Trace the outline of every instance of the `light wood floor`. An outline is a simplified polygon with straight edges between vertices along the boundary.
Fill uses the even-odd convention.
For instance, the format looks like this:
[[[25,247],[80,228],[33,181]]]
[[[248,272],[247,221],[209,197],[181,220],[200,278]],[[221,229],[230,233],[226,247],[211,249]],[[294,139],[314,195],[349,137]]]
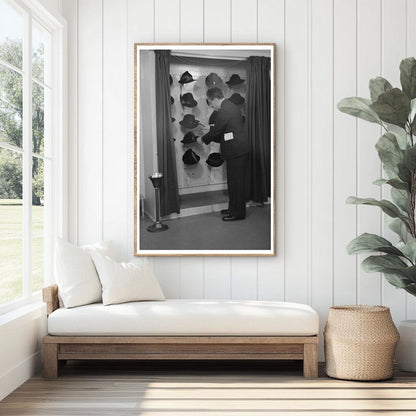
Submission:
[[[401,373],[396,371],[394,379],[382,382],[352,382],[330,379],[325,376],[321,365],[320,376],[317,380],[305,380],[301,374],[301,367],[298,363],[286,364],[243,363],[173,363],[85,362],[81,363],[71,362],[57,380],[45,381],[41,376],[33,377],[0,403],[0,416],[31,415],[77,416],[100,415],[196,416],[219,416],[322,415],[350,416],[371,415],[416,415],[416,375],[412,373]]]

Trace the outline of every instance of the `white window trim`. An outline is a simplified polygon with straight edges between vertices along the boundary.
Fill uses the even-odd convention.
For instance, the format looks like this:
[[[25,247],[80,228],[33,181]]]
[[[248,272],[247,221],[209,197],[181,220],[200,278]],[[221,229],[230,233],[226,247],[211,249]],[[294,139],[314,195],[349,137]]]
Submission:
[[[53,255],[54,243],[58,237],[66,239],[68,235],[68,187],[67,156],[68,152],[67,135],[68,91],[67,87],[68,71],[67,53],[68,49],[67,40],[67,24],[65,19],[50,12],[38,0],[15,0],[15,3],[29,13],[29,22],[25,26],[24,42],[25,48],[30,45],[31,29],[31,18],[33,17],[51,32],[51,54],[52,60],[51,83],[52,88],[51,107],[52,114],[51,143],[52,170],[51,175],[51,196],[50,207],[53,220],[50,226],[50,245],[45,247],[45,256],[49,257],[50,261],[45,263],[45,286],[54,283],[53,262]],[[40,300],[40,291],[32,293],[27,281],[23,297],[0,306],[0,315]],[[31,236],[25,233],[24,244],[25,268],[23,272],[27,276],[31,276]],[[30,108],[24,108],[24,127],[23,140],[31,139],[31,105]],[[24,202],[23,211],[24,221],[27,221],[28,229],[31,230],[31,202],[31,197]],[[31,169],[26,169],[23,179],[24,192],[31,192],[32,184]],[[31,144],[24,146],[23,155],[30,167],[33,157]],[[32,82],[30,77],[25,77],[23,86],[31,99]],[[23,70],[31,75],[31,59],[29,63],[25,61]]]

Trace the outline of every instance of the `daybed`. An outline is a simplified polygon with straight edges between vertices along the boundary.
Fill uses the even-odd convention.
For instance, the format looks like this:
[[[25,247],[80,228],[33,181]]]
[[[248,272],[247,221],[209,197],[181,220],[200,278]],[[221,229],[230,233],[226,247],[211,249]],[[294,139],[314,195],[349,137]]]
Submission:
[[[137,360],[156,359],[205,359],[228,360],[236,359],[263,360],[303,360],[304,377],[309,378],[316,378],[318,373],[317,352],[319,321],[317,313],[309,306],[295,303],[267,301],[203,300],[175,300],[134,302],[104,306],[101,302],[72,308],[59,308],[58,289],[56,285],[43,288],[43,299],[47,303],[48,323],[48,335],[44,337],[44,378],[57,378],[59,366],[69,359],[133,359]]]

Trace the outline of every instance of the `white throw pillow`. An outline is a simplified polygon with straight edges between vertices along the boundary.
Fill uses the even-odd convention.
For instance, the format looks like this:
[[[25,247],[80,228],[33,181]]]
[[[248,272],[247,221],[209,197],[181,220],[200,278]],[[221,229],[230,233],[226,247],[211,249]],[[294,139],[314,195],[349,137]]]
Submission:
[[[106,305],[137,301],[152,300],[165,300],[165,297],[161,289],[156,277],[146,261],[140,265],[136,265],[131,263],[119,263],[113,260],[109,256],[105,256],[95,251],[91,255],[97,270],[102,287],[102,294],[103,304]]]
[[[93,262],[90,253],[95,252],[101,252],[107,255],[112,255],[112,242],[100,242],[93,245],[85,246],[80,248],[58,238],[56,245],[55,254],[55,276],[59,295],[62,299],[64,306],[68,308],[94,303],[101,302],[101,294],[102,288]]]

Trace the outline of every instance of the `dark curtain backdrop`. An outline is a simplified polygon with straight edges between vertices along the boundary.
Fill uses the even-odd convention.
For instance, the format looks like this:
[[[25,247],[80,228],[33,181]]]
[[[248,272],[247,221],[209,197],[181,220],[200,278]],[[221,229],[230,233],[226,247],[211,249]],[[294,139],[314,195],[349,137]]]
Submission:
[[[247,130],[250,146],[250,150],[248,166],[248,181],[247,200],[251,200],[255,202],[265,202],[271,194],[271,161],[270,157],[271,153],[271,100],[270,58],[266,57],[253,56],[248,58],[247,63],[247,92],[246,96],[247,100],[246,115]]]
[[[174,212],[180,213],[180,203],[179,199],[175,153],[171,130],[171,112],[169,72],[170,66],[170,50],[156,50],[155,55],[156,98],[157,141],[158,161],[159,170],[164,176],[163,185],[161,188],[161,215],[164,216]]]

